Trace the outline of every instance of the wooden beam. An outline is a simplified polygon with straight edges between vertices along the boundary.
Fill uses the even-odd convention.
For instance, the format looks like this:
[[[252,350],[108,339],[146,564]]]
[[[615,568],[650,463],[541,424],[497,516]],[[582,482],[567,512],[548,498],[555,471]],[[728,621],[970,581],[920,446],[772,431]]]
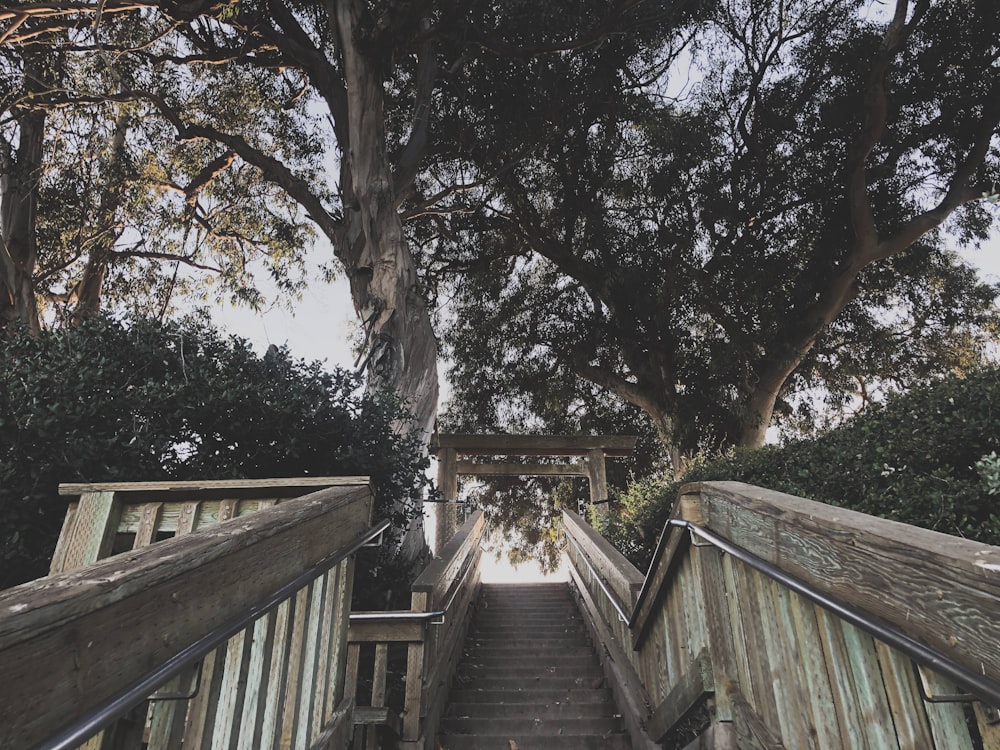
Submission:
[[[577,544],[598,573],[615,593],[624,612],[630,614],[635,603],[644,579],[642,573],[603,537],[572,511],[563,509],[563,530]]]
[[[77,571],[55,575],[0,592],[0,674],[16,687],[0,705],[0,747],[34,747],[187,646],[290,581],[335,550],[351,542],[370,525],[371,493],[366,487],[342,487],[314,493],[243,518],[115,556]]]
[[[714,692],[714,685],[709,654],[703,650],[696,658],[690,668],[673,686],[660,704],[653,712],[646,725],[646,729],[653,740],[661,743],[672,729],[681,721],[708,695]]]
[[[350,624],[347,639],[349,643],[360,643],[423,642],[426,636],[427,620],[406,620],[386,618],[377,620],[353,620]],[[378,611],[380,612],[352,613],[353,614],[378,614],[383,615],[400,614],[404,611]]]
[[[303,488],[320,488],[342,486],[369,485],[369,476],[343,476],[341,477],[300,477],[286,478],[177,481],[81,483],[63,483],[58,485],[59,495],[80,495],[93,492],[134,492],[138,493],[157,492],[197,493],[201,491],[226,490],[267,490],[268,492],[286,490],[293,492]],[[253,497],[240,492],[240,498]]]
[[[442,600],[445,594],[450,591],[455,580],[464,569],[472,552],[478,545],[485,527],[483,511],[476,511],[444,547],[440,556],[433,558],[411,586],[411,592],[428,595],[427,606],[433,609],[445,603]],[[411,610],[418,610],[414,604],[411,596]]]
[[[443,449],[452,448],[460,455],[517,455],[586,456],[591,449],[601,449],[606,457],[624,457],[632,454],[637,440],[636,436],[602,435],[580,435],[574,436],[552,435],[506,435],[441,434],[432,438],[431,451],[436,453]]]
[[[495,463],[483,464],[470,461],[458,461],[457,466],[457,473],[461,475],[482,476],[588,476],[588,470],[586,465],[582,463],[540,464]]]

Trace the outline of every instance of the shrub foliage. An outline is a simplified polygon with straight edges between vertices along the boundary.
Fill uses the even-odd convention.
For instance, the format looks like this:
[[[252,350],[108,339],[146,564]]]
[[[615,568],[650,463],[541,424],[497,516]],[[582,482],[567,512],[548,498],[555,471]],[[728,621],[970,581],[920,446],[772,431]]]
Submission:
[[[889,398],[885,404],[872,406],[843,426],[814,438],[753,450],[737,450],[717,459],[695,461],[680,482],[645,480],[634,482],[618,499],[617,512],[610,517],[602,531],[638,565],[647,563],[682,483],[697,481],[736,480],[991,544],[1000,544],[1000,511],[996,493],[994,452],[1000,448],[1000,369],[988,367],[963,377],[951,377]]]
[[[370,474],[377,501],[375,518],[392,517],[395,530],[403,529],[420,504],[427,462],[420,439],[393,429],[409,415],[387,394],[361,392],[359,376],[340,370],[326,372],[321,365],[293,359],[285,348],[272,347],[262,356],[256,355],[246,341],[221,334],[200,317],[163,324],[142,318],[128,323],[100,317],[76,327],[43,333],[39,336],[12,335],[0,345],[0,588],[46,574],[67,501],[56,494],[59,482],[178,480]],[[389,576],[391,560],[385,556],[368,567]]]

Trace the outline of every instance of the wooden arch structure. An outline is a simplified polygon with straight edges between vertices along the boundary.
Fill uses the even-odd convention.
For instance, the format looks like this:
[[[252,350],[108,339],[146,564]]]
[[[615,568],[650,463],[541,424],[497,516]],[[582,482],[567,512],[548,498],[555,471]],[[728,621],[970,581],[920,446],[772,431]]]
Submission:
[[[458,476],[577,476],[589,478],[591,504],[601,507],[609,500],[605,459],[627,457],[633,452],[637,440],[636,436],[602,435],[564,436],[560,435],[462,434],[434,434],[429,448],[438,460],[438,485],[442,495],[443,503],[426,503],[434,518],[436,546],[442,545],[462,523],[461,514],[464,506],[458,502]],[[582,460],[555,463],[486,462],[473,460],[473,457],[544,457],[578,458]]]

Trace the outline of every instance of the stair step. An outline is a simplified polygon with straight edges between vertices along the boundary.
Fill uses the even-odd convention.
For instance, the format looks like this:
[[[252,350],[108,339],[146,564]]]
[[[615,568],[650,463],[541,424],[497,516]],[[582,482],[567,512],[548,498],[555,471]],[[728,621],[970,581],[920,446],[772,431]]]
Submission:
[[[455,686],[464,689],[501,690],[512,690],[541,688],[564,689],[597,689],[603,687],[603,677],[589,677],[556,675],[525,677],[495,677],[491,676],[473,679],[464,679],[460,673],[455,679]]]
[[[463,662],[483,666],[500,664],[507,665],[514,663],[539,663],[553,665],[590,664],[595,663],[595,657],[591,649],[581,646],[568,649],[560,649],[554,648],[542,650],[488,648],[484,647],[469,649],[463,657]]]
[[[480,734],[475,736],[463,735],[443,736],[440,743],[443,750],[510,750],[514,748],[520,750],[629,750],[630,746],[627,739],[624,735],[617,734],[606,737],[578,736],[547,736],[535,737],[528,735],[521,735],[514,737],[506,735],[486,735]]]
[[[456,704],[479,703],[504,703],[509,705],[524,704],[536,705],[563,701],[576,704],[587,703],[609,703],[611,699],[610,689],[603,687],[598,689],[584,688],[561,688],[524,686],[518,689],[488,689],[459,686],[450,692],[451,700]]]
[[[622,728],[621,720],[616,717],[583,718],[557,717],[549,719],[508,717],[490,718],[466,718],[444,717],[441,722],[442,733],[447,735],[470,734],[506,734],[512,738],[518,735],[573,736],[600,735],[605,736],[620,732]]]
[[[509,662],[505,664],[471,664],[467,662],[461,662],[458,673],[461,678],[473,680],[499,678],[541,679],[546,680],[550,678],[567,677],[589,679],[603,678],[603,673],[599,665],[593,661],[583,664],[574,663],[559,665],[546,664],[537,666],[525,665],[521,664],[516,667]]]
[[[441,722],[439,743],[442,750],[592,750],[628,750],[628,740],[581,616],[567,584],[498,584],[485,585]]]
[[[482,718],[491,717],[556,719],[561,718],[594,718],[614,716],[616,712],[610,701],[572,702],[563,700],[555,702],[537,702],[515,703],[499,702],[493,703],[479,702],[462,703],[454,702],[450,706],[446,715],[456,718]]]

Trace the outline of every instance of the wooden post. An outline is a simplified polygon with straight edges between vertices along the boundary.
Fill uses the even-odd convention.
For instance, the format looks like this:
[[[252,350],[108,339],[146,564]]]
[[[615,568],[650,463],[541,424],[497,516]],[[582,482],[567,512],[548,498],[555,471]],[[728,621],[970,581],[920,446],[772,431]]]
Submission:
[[[442,448],[438,453],[438,483],[444,502],[456,502],[458,498],[457,477],[457,452],[455,448]]]
[[[600,448],[590,448],[587,455],[587,463],[591,502],[597,514],[603,516],[607,514],[608,487],[604,451]]]

